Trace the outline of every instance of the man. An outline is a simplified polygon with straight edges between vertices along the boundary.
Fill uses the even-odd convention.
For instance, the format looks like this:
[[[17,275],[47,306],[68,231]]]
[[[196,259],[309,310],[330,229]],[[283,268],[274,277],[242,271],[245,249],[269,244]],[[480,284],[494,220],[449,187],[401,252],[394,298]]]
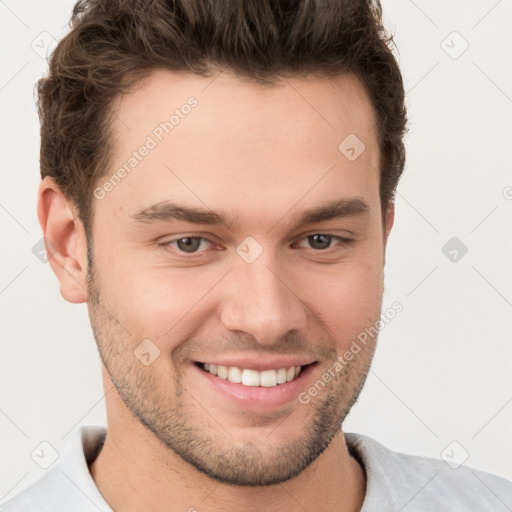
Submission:
[[[456,472],[442,461],[394,453],[368,437],[343,433],[341,425],[365,383],[378,336],[359,336],[378,327],[382,303],[385,250],[394,219],[394,193],[404,165],[405,112],[402,79],[382,26],[380,8],[375,2],[163,1],[80,1],[75,8],[71,33],[60,42],[52,57],[48,76],[39,82],[42,145],[38,212],[50,261],[66,301],[88,304],[91,323],[103,364],[108,428],[85,426],[77,430],[64,456],[44,477],[1,508],[6,511],[29,510],[152,510],[291,510],[502,510],[512,506],[512,484],[500,478],[461,467]]]

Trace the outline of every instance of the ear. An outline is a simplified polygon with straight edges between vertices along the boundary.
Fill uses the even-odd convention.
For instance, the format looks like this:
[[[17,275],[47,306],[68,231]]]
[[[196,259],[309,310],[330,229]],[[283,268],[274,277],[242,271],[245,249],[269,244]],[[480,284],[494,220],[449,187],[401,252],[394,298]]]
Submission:
[[[386,212],[385,225],[385,243],[386,245],[392,228],[394,223],[395,213],[395,205],[394,201],[390,201],[387,208]]]
[[[385,215],[383,230],[384,230],[383,236],[384,242],[383,253],[384,255],[383,260],[384,266],[386,262],[386,251],[388,239],[392,228],[394,223],[395,211],[395,205],[394,201],[389,201],[388,204]]]
[[[60,283],[60,293],[65,300],[72,303],[82,303],[88,300],[86,281],[87,273],[87,247],[85,234],[82,223],[78,217],[76,208],[61,191],[53,178],[46,176],[39,185],[38,194],[38,207],[37,211],[40,224],[43,232],[46,249],[47,258]]]

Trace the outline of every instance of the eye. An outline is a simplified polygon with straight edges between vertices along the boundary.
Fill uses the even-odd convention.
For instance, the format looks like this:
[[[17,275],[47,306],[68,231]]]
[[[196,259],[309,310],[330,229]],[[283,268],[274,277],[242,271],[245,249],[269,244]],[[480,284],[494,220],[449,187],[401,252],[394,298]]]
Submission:
[[[202,237],[183,237],[179,238],[176,238],[169,241],[164,244],[166,246],[171,246],[175,244],[174,248],[181,252],[189,254],[196,253],[201,246],[202,242],[211,243],[210,241]]]
[[[332,252],[342,249],[353,242],[354,240],[332,234],[316,233],[302,238],[298,246],[304,247],[303,242],[307,242],[310,248],[314,249],[315,252]],[[206,238],[197,236],[186,236],[172,239],[162,244],[165,248],[169,247],[180,255],[199,255],[208,249],[208,244],[211,246],[216,245]],[[327,250],[334,248],[334,251]]]
[[[344,246],[350,244],[353,240],[343,237],[335,235],[329,234],[316,233],[312,235],[306,236],[303,240],[308,242],[309,246],[318,251],[324,251],[328,249],[332,248],[331,242],[338,241],[338,246]]]

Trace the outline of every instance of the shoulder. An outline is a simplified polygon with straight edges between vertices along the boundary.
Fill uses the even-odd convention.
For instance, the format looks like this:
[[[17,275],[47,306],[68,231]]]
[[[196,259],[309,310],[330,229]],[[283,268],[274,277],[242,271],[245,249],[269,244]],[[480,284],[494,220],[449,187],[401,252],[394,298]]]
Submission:
[[[22,512],[60,510],[76,510],[77,497],[70,488],[74,486],[70,480],[66,478],[64,473],[60,472],[55,467],[55,470],[50,470],[43,476],[32,484],[19,494],[0,506],[0,512]]]
[[[30,485],[24,490],[0,506],[0,512],[89,512],[93,511],[112,512],[110,508],[101,495],[89,471],[88,465],[97,455],[101,449],[106,433],[106,428],[95,425],[86,425],[77,429],[61,457],[43,476]]]
[[[346,433],[345,437],[350,451],[365,468],[367,475],[367,491],[362,512],[377,510],[396,510],[406,507],[411,510],[449,510],[508,511],[512,510],[512,482],[497,476],[462,465],[453,467],[443,460],[400,453],[390,450],[372,438],[354,433]]]

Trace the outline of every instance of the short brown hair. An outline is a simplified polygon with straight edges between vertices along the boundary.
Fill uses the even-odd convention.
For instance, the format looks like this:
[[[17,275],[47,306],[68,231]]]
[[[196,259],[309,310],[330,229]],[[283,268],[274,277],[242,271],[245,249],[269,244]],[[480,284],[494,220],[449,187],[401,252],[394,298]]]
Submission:
[[[377,117],[380,148],[380,196],[383,213],[392,199],[405,162],[403,138],[406,128],[406,114],[402,76],[390,47],[393,39],[383,27],[381,6],[377,0],[82,0],[74,6],[70,24],[72,30],[59,43],[50,59],[48,75],[38,81],[39,113],[41,124],[41,177],[52,176],[64,194],[75,204],[87,235],[93,223],[93,189],[98,180],[107,174],[113,146],[109,136],[110,114],[113,100],[155,69],[190,72],[209,77],[215,68],[230,71],[241,77],[270,84],[282,77],[310,75],[334,76],[349,72],[357,75],[366,87]]]

